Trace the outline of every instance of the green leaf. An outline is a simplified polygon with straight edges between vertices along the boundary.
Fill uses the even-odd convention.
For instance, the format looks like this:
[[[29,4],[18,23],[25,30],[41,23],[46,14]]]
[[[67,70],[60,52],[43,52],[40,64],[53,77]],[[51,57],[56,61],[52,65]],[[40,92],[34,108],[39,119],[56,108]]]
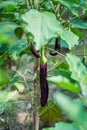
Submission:
[[[0,44],[0,53],[2,53],[6,52],[8,48],[7,44]]]
[[[52,125],[56,123],[57,122],[62,121],[62,115],[61,111],[57,105],[51,100],[49,100],[47,104],[43,107],[40,108],[40,120],[43,122],[49,124],[47,125]]]
[[[7,52],[5,53],[4,54],[0,56],[0,64],[2,62],[7,58],[8,54]]]
[[[70,69],[70,70],[72,73],[72,78],[76,80],[85,84],[87,84],[87,70],[83,63],[81,62],[80,58],[76,57],[76,56],[71,54],[67,54],[66,60],[69,65]]]
[[[80,92],[80,88],[76,82],[70,78],[71,76],[68,72],[60,70],[60,71],[55,72],[57,73],[57,76],[48,77],[48,81],[50,81],[59,86],[66,90],[76,93],[79,93]]]
[[[0,30],[0,34],[4,34],[11,35],[12,36],[15,29],[16,28],[19,26],[13,22],[0,22],[0,27],[2,30],[1,32]]]
[[[73,100],[67,96],[63,95],[65,94],[59,93],[58,92],[54,94],[54,98],[56,102],[63,110],[64,112],[65,110],[65,112],[69,118],[71,118],[75,123],[81,130],[86,130],[87,128],[87,113],[84,108],[81,100]]]
[[[81,130],[72,123],[68,124],[70,123],[58,122],[60,123],[56,123],[54,129],[53,127],[51,128],[46,128],[42,130]]]
[[[34,36],[34,40],[36,43],[35,45],[36,49],[40,49],[43,45],[47,44],[50,39],[54,37],[57,37],[57,31],[61,32],[59,31],[61,31],[60,29],[61,27],[60,22],[58,22],[54,14],[49,12],[43,11],[45,12],[40,12],[36,10],[32,9],[30,11],[22,15],[22,17],[23,21],[27,23],[24,27],[25,27],[25,31],[26,30]]]
[[[68,44],[62,39],[60,39],[60,46],[65,48],[69,48]]]
[[[51,39],[55,37],[59,36],[68,44],[70,49],[73,47],[75,46],[73,45],[78,45],[78,38],[79,40],[78,36],[77,36],[72,32],[69,30],[67,30],[63,29],[63,28],[60,23],[56,18],[56,16],[52,13],[46,11],[42,12],[36,11],[38,10],[31,9],[30,11],[22,15],[22,18],[23,20],[26,24],[23,25],[27,34],[28,34],[28,38],[31,40],[33,38],[34,38],[35,44],[35,48],[38,50],[42,48],[42,46],[46,45],[49,41]],[[33,36],[30,35],[32,34]]]
[[[69,124],[69,123],[60,122],[55,125],[56,130],[81,130],[78,128],[72,123]]]
[[[63,62],[61,63],[57,66],[56,67],[57,70],[62,70],[69,71],[69,65],[67,63]]]
[[[18,4],[14,1],[2,1],[4,2],[0,3],[0,9],[3,8],[10,7],[14,7]]]
[[[70,23],[72,26],[73,27],[81,29],[87,29],[87,22],[84,21],[80,19],[74,18],[75,19],[71,19],[70,22]]]
[[[74,47],[74,46],[79,44],[78,41],[79,40],[78,36],[74,34],[74,33],[69,30],[66,30],[64,29],[61,34],[61,38],[68,44],[69,48],[70,49]]]
[[[3,43],[10,43],[14,40],[12,38],[14,37],[12,37],[14,34],[15,27],[16,28],[19,26],[13,22],[0,22],[0,30],[1,28],[0,35],[0,42]]]
[[[67,55],[66,60],[68,63],[70,67],[70,71],[72,72],[72,75],[71,75],[73,79],[77,80],[78,81],[79,81],[81,88],[82,93],[84,97],[87,97],[87,70],[85,66],[79,58],[74,55],[68,54]]]
[[[3,87],[3,85],[5,85],[10,82],[10,80],[7,70],[0,68],[0,89],[4,88]]]
[[[75,28],[71,27],[71,31],[75,34],[80,38],[82,38],[83,34],[82,32]]]
[[[8,35],[4,33],[5,34],[0,34],[0,44],[8,44],[12,42],[12,37],[9,36],[11,35]],[[3,32],[2,31],[2,33],[3,33]]]
[[[20,39],[22,40],[17,40],[13,43],[11,44],[8,52],[10,53],[8,54],[12,54],[13,57],[19,56],[23,50],[24,51],[28,46],[28,43],[26,39]]]

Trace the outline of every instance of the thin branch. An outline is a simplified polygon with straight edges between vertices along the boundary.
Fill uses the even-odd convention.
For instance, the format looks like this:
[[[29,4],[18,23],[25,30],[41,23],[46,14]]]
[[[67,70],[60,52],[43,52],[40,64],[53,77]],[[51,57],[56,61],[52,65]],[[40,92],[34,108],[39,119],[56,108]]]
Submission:
[[[57,55],[59,55],[65,58],[66,56],[59,52],[53,49],[46,47],[45,46],[46,49],[57,53]]]

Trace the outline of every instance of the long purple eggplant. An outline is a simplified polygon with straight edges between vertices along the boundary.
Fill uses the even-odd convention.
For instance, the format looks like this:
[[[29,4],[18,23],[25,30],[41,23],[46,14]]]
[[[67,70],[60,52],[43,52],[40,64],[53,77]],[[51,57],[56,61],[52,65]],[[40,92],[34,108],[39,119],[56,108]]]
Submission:
[[[47,77],[47,62],[43,64],[40,64],[40,80],[41,94],[41,106],[45,106],[46,102],[47,104],[48,94],[48,83],[46,79]]]
[[[58,38],[56,38],[55,44],[55,48],[54,49],[55,51],[51,51],[50,50],[50,55],[55,56],[58,54],[56,53],[59,52],[60,52],[60,42]],[[57,51],[58,52],[54,52],[56,51]]]
[[[38,52],[39,51],[36,51],[32,43],[30,41],[30,49],[32,53],[36,58],[40,58],[40,56]]]

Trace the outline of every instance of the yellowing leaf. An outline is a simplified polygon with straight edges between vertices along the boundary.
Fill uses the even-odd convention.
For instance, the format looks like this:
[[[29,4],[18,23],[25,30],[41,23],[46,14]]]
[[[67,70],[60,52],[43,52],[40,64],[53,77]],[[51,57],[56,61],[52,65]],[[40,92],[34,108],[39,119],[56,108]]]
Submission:
[[[49,100],[47,104],[43,107],[40,108],[40,120],[49,125],[52,125],[56,123],[57,122],[62,121],[62,116],[61,111],[57,105],[51,100]]]

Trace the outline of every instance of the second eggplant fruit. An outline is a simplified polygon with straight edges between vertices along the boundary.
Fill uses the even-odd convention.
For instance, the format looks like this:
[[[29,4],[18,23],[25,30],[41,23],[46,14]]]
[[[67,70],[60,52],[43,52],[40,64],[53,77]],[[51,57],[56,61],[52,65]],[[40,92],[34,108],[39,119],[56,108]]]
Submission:
[[[29,46],[32,53],[36,58],[40,58],[40,56],[38,52],[37,50],[36,52],[36,50],[31,42],[30,41],[30,46]]]
[[[56,53],[59,52],[60,52],[60,42],[58,38],[56,38],[54,51],[51,51],[50,50],[50,55],[55,56],[58,54]],[[57,51],[58,52],[54,52],[56,51]]]

